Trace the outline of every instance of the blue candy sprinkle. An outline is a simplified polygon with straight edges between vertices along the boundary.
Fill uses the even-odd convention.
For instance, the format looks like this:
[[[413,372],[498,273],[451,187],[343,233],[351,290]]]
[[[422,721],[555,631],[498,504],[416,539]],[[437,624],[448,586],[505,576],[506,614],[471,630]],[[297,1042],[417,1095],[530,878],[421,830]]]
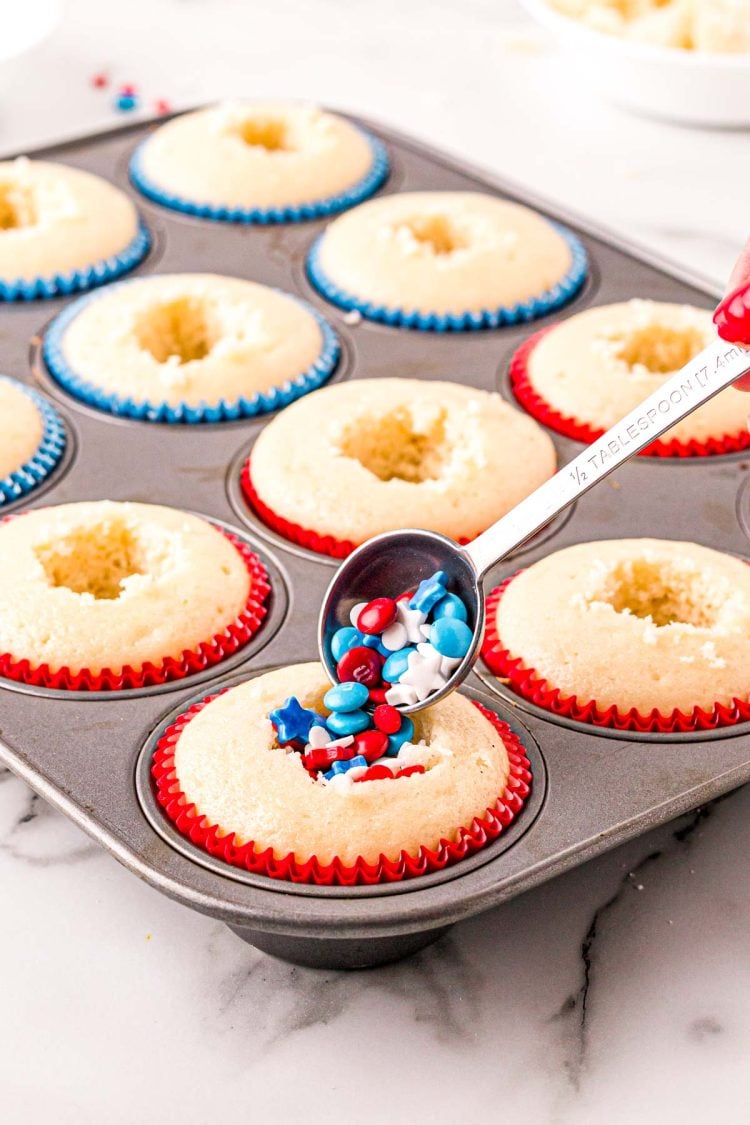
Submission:
[[[437,571],[429,578],[421,582],[408,604],[409,608],[417,610],[423,613],[429,613],[434,606],[445,597],[447,592],[448,576],[444,571]]]
[[[361,645],[363,635],[355,628],[351,626],[347,626],[339,629],[333,634],[330,644],[331,652],[333,659],[337,662],[342,658],[344,654],[352,648]]]
[[[382,670],[382,678],[390,683],[398,683],[400,676],[408,669],[408,659],[411,653],[416,652],[416,646],[407,646],[389,655],[384,664]]]
[[[362,767],[368,767],[366,757],[359,755],[345,761],[335,762],[330,770],[326,771],[323,776],[329,780],[338,775],[344,774],[353,768]]]
[[[303,708],[296,697],[291,696],[284,702],[283,706],[271,711],[269,717],[277,732],[277,740],[281,746],[298,740],[304,744],[307,740],[310,729],[315,725],[324,727],[328,726],[328,720],[324,719],[313,711]]]
[[[466,623],[455,618],[443,617],[433,623],[430,635],[430,644],[443,656],[453,658],[461,658],[465,656],[471,646],[473,636],[472,631]]]
[[[393,756],[397,755],[399,750],[404,742],[411,741],[414,734],[414,724],[409,716],[401,714],[401,726],[399,730],[388,737],[388,744],[387,756]]]
[[[380,637],[377,635],[369,634],[360,634],[360,639],[359,644],[365,647],[380,650]]]
[[[461,598],[456,595],[448,592],[435,606],[433,610],[433,621],[443,618],[450,618],[457,619],[461,621],[467,621],[467,610],[465,605]]]
[[[362,710],[341,712],[336,711],[331,713],[326,720],[325,724],[327,728],[339,737],[356,734],[369,728],[370,724],[370,716]]]
[[[362,708],[369,700],[369,690],[365,685],[357,682],[343,682],[334,686],[327,691],[323,699],[324,704],[331,712],[344,713],[356,711]]]
[[[127,112],[134,110],[138,105],[138,100],[136,95],[128,93],[123,93],[118,96],[115,101],[115,107],[118,111]]]

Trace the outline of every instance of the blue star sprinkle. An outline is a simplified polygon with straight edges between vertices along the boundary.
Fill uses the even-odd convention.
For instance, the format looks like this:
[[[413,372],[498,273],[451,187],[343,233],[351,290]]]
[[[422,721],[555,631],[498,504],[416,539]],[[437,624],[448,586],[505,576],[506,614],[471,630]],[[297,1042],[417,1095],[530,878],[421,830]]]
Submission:
[[[444,598],[447,592],[448,577],[446,573],[439,570],[429,578],[422,581],[408,603],[410,608],[427,614],[438,602]]]
[[[285,745],[298,740],[306,744],[311,727],[316,726],[325,726],[325,720],[313,711],[302,707],[297,697],[291,696],[284,702],[283,706],[271,711],[269,717],[277,732],[277,739],[280,745]]]

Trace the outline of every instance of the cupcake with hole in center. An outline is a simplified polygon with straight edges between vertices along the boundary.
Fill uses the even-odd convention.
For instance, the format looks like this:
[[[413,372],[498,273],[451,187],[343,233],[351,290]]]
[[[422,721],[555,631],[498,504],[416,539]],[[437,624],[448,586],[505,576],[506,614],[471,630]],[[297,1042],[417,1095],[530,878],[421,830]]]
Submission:
[[[148,251],[150,240],[146,228],[140,223],[133,203],[123,192],[99,176],[66,165],[23,158],[0,163],[0,300],[30,299],[55,296],[91,288],[118,277],[136,265]]]
[[[531,337],[517,351],[510,364],[510,381],[518,401],[538,420],[558,432],[585,442],[593,442],[717,338],[710,311],[696,307],[636,299],[621,303],[588,309]],[[697,456],[738,451],[750,445],[745,395],[729,387],[676,425],[642,452],[658,456]]]
[[[580,288],[586,276],[586,254],[577,237],[524,206],[480,192],[405,192],[374,199],[335,219],[314,245],[307,261],[311,282],[332,303],[370,319],[396,326],[440,331],[491,328],[534,319],[566,303]]]
[[[55,379],[76,398],[107,412],[146,421],[178,423],[219,422],[248,417],[280,408],[323,383],[334,371],[339,359],[339,339],[324,319],[305,302],[267,286],[237,278],[208,274],[155,275],[123,283],[73,303],[55,320],[44,338],[44,358]]]
[[[137,149],[130,166],[131,180],[140,191],[165,207],[213,220],[263,224],[304,220],[336,213],[365,199],[381,185],[388,173],[388,159],[383,145],[372,136],[343,118],[309,105],[281,102],[238,101],[225,103],[179,116],[159,126]]]
[[[248,502],[267,524],[295,543],[340,558],[373,535],[409,526],[424,527],[464,543],[479,534],[554,473],[556,462],[553,443],[535,422],[513,409],[496,394],[452,383],[392,378],[343,383],[320,390],[285,410],[261,432],[243,469],[242,484]]]
[[[328,730],[333,690],[319,664],[296,665],[263,674],[189,708],[163,735],[157,747],[153,769],[160,801],[175,825],[194,842],[227,862],[257,873],[300,882],[355,884],[393,882],[439,869],[476,851],[495,838],[520,809],[529,790],[530,775],[524,751],[510,729],[493,713],[457,693],[416,716],[409,747],[404,740],[389,751],[389,735],[376,726],[358,736],[362,747],[348,745]],[[314,757],[324,737],[334,758],[352,767],[337,773]],[[368,764],[358,768],[352,756],[367,743]],[[376,755],[388,763],[375,776],[366,776]]]
[[[66,447],[66,436],[63,424],[56,410],[36,391],[4,376],[0,376],[0,510],[5,505],[26,495],[38,486],[58,465]]]
[[[26,683],[77,690],[109,690],[162,683],[210,667],[246,644],[262,623],[270,590],[264,566],[242,541],[198,517],[170,508],[144,504],[94,501],[38,509],[0,522],[0,567],[4,577],[0,592],[0,675]]]
[[[487,601],[487,633],[481,656],[490,669],[518,693],[541,707],[580,721],[626,729],[668,732],[707,729],[750,719],[750,568],[744,560],[693,543],[650,539],[627,539],[577,544],[550,555],[499,586]]]

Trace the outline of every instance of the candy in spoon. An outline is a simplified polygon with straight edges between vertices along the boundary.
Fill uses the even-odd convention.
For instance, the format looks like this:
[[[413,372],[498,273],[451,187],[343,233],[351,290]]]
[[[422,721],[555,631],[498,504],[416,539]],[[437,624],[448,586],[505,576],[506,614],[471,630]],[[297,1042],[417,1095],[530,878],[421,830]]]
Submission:
[[[378,669],[373,684],[386,680],[389,685],[377,689],[404,713],[415,712],[437,701],[459,686],[470,671],[482,642],[484,626],[484,595],[481,580],[490,567],[520,546],[578,498],[678,422],[750,371],[750,348],[740,341],[750,341],[750,282],[726,297],[717,310],[716,321],[719,337],[604,434],[481,535],[464,547],[437,533],[410,529],[378,535],[355,550],[341,565],[328,588],[319,617],[318,638],[321,660],[330,678],[337,683],[339,659],[333,651],[343,645],[342,628],[355,629],[364,639],[346,652],[351,665],[358,661]],[[409,640],[408,624],[418,621],[410,604],[376,635],[358,627],[376,619],[376,608],[389,600],[395,602],[403,591],[417,591],[426,581],[434,594],[436,585],[461,603],[471,640],[450,671],[448,664],[438,666],[428,649],[419,650],[420,643],[435,648],[435,617],[418,623],[431,629],[422,642]],[[399,665],[387,666],[387,642],[381,641],[389,627],[400,641],[404,639],[396,624],[407,628],[407,642],[398,652],[412,645],[422,664],[409,652],[394,684],[388,677]],[[426,691],[431,667],[434,687]],[[362,622],[359,616],[366,607],[370,611]]]

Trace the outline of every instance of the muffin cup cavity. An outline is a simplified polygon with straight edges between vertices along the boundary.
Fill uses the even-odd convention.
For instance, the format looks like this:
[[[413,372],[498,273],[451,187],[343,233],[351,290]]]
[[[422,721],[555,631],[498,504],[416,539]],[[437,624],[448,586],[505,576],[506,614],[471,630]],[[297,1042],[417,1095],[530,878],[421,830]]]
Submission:
[[[366,319],[394,327],[442,333],[494,329],[535,320],[565,305],[579,292],[587,277],[588,261],[586,250],[580,240],[568,229],[556,223],[550,223],[564,239],[570,248],[572,259],[570,268],[563,278],[549,289],[530,299],[512,306],[451,314],[429,313],[370,302],[342,289],[324,270],[320,261],[320,245],[325,235],[320,235],[313,244],[307,259],[307,275],[314,288],[331,303],[349,312],[357,312]]]
[[[494,588],[487,600],[485,636],[480,656],[491,673],[525,700],[556,716],[597,727],[640,733],[673,734],[710,731],[750,720],[750,701],[734,699],[731,705],[716,703],[711,710],[695,707],[689,714],[676,709],[669,714],[664,714],[655,709],[645,715],[632,708],[623,712],[614,705],[603,709],[595,700],[581,700],[574,696],[567,696],[552,686],[534,669],[506,649],[496,629],[497,607],[504,593],[519,571]]]
[[[377,864],[368,864],[361,858],[354,864],[346,864],[336,857],[331,863],[323,864],[314,855],[302,863],[291,854],[276,859],[271,848],[256,853],[253,841],[241,845],[236,843],[234,834],[208,822],[184,796],[174,770],[175,747],[183,728],[217,695],[211,695],[192,706],[168,727],[157,743],[153,758],[152,774],[156,787],[158,800],[166,814],[184,836],[214,857],[251,873],[289,882],[328,886],[369,886],[380,883],[394,883],[438,871],[473,854],[500,835],[520,813],[531,790],[532,778],[529,762],[520,739],[496,714],[475,700],[474,704],[502,737],[508,753],[510,770],[506,786],[494,806],[473,821],[469,828],[459,828],[455,841],[442,840],[437,849],[422,847],[416,857],[403,852],[396,862],[382,857]]]
[[[184,650],[179,657],[166,656],[160,663],[146,662],[137,669],[127,665],[118,670],[105,668],[98,672],[83,668],[75,673],[66,667],[52,669],[46,664],[35,666],[25,659],[18,660],[8,653],[0,653],[0,677],[31,686],[74,692],[116,692],[129,689],[141,689],[180,680],[213,667],[245,646],[259,630],[268,612],[267,604],[271,590],[268,572],[259,558],[243,540],[221,529],[240,555],[250,575],[251,586],[243,611],[222,631],[209,638],[193,650]],[[19,518],[8,515],[6,519]]]
[[[380,140],[363,129],[358,129],[367,142],[371,151],[371,165],[363,177],[348,188],[331,196],[298,204],[271,208],[226,206],[190,199],[162,188],[144,171],[142,153],[147,140],[137,147],[130,161],[129,172],[131,182],[145,196],[153,202],[174,211],[197,218],[230,223],[266,225],[303,222],[337,214],[362,202],[371,196],[384,184],[389,174],[389,160],[386,148]]]
[[[550,325],[530,336],[516,351],[511,358],[508,371],[511,388],[519,404],[538,422],[557,433],[585,444],[590,444],[604,435],[605,430],[559,412],[546,401],[533,385],[529,373],[529,360],[535,348],[547,334],[555,330],[558,325]],[[738,453],[750,448],[750,429],[739,433],[701,440],[695,439],[686,442],[673,438],[656,440],[640,452],[639,456],[686,459]]]
[[[58,466],[65,452],[67,443],[66,431],[61,418],[52,405],[41,395],[33,389],[1,375],[3,381],[10,383],[30,398],[37,408],[42,419],[42,435],[39,445],[31,457],[5,477],[0,479],[0,512],[5,505],[25,497],[40,485]]]
[[[76,399],[98,410],[115,416],[140,421],[173,424],[214,424],[250,418],[280,409],[321,386],[332,376],[340,362],[341,348],[338,336],[327,320],[308,303],[291,294],[282,294],[297,302],[314,318],[322,333],[322,346],[319,355],[304,372],[267,391],[229,401],[222,398],[215,404],[200,403],[194,406],[184,403],[173,405],[163,401],[136,400],[131,397],[108,393],[82,377],[68,364],[64,351],[65,332],[90,300],[96,299],[102,294],[92,294],[76,301],[53,320],[44,337],[42,353],[47,368],[56,383]]]
[[[58,273],[47,277],[38,277],[32,280],[0,281],[0,301],[12,302],[19,301],[30,301],[65,296],[95,288],[117,279],[134,268],[145,258],[151,246],[151,235],[143,221],[139,221],[137,233],[129,244],[119,252],[92,264],[63,274]]]

